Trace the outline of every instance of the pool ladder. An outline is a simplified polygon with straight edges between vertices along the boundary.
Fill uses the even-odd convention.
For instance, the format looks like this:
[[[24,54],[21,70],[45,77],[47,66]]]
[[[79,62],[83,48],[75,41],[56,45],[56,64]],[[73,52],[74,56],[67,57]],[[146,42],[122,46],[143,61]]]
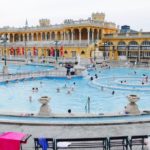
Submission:
[[[88,97],[85,107],[85,113],[90,113],[90,97]]]

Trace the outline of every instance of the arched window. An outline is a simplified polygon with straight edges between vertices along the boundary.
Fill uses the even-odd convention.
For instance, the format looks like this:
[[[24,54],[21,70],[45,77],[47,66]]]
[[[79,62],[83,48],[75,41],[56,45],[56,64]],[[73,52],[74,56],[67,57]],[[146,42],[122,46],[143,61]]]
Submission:
[[[113,43],[109,41],[107,41],[103,43],[104,45],[104,47],[105,51],[109,51],[111,46],[113,46]]]
[[[105,42],[105,45],[112,46],[113,46],[113,43],[109,41],[110,42]]]
[[[123,41],[119,41],[121,42],[118,42],[118,46],[125,46],[127,44]]]
[[[144,50],[150,50],[150,41],[143,41],[141,44],[141,49]]]
[[[84,55],[85,53],[85,51],[83,49],[81,52],[81,55]]]
[[[66,51],[65,49],[64,54],[68,54],[67,49]]]
[[[137,46],[139,44],[135,41],[130,41],[129,44],[131,46]]]
[[[120,41],[119,43],[118,41],[118,50],[125,50],[126,48],[126,43],[124,41]]]
[[[138,50],[139,48],[139,46],[137,42],[135,41],[130,41],[129,44],[129,50]]]
[[[141,44],[141,45],[146,46],[146,45],[150,45],[150,41],[143,41]]]

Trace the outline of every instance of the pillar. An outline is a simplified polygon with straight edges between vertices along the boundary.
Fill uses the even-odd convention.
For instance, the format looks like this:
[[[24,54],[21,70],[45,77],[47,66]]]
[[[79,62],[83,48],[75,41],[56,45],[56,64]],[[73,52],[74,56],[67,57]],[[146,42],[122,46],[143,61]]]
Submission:
[[[37,39],[36,37],[36,41],[38,41],[38,31],[36,34]]]
[[[63,38],[63,32],[59,33],[61,34],[61,40],[65,40]]]
[[[29,41],[29,33],[27,33],[27,41]]]
[[[74,32],[72,28],[71,33],[71,40],[73,44],[74,42]]]
[[[94,42],[94,29],[92,29],[92,42]]]
[[[66,32],[64,30],[64,42],[66,39]]]
[[[50,36],[50,40],[51,42],[52,38],[51,36],[52,36],[51,32],[49,32]]]
[[[41,40],[40,41],[44,40],[43,39],[42,36],[42,32],[40,32],[41,36]]]
[[[10,33],[7,34],[8,42],[10,42]]]
[[[14,33],[12,34],[13,38],[13,43],[15,40]]]
[[[31,33],[31,41],[34,41],[34,33]]]
[[[47,41],[47,32],[45,32],[45,41]]]
[[[99,40],[99,29],[97,29],[97,40]]]
[[[59,39],[57,37],[57,32],[55,30],[55,40]]]
[[[23,34],[23,41],[25,41],[25,34]]]

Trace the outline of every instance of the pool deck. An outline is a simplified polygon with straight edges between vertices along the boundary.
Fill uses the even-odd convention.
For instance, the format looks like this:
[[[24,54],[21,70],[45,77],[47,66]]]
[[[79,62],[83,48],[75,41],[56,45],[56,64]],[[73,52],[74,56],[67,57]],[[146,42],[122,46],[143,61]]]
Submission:
[[[72,138],[99,137],[108,137],[108,138],[112,136],[124,136],[126,135],[130,137],[130,136],[135,135],[150,135],[150,120],[146,122],[140,122],[142,121],[136,122],[132,122],[121,123],[123,124],[118,123],[104,124],[57,124],[42,124],[42,122],[36,124],[28,123],[29,124],[22,123],[12,122],[14,123],[9,123],[9,121],[0,123],[0,131],[3,132],[11,131],[27,133],[31,134],[32,136],[29,140],[27,144],[23,144],[23,150],[34,150],[34,143],[33,138],[36,137],[40,137],[42,136],[52,138]],[[136,149],[132,149],[134,150],[138,150],[137,147]]]

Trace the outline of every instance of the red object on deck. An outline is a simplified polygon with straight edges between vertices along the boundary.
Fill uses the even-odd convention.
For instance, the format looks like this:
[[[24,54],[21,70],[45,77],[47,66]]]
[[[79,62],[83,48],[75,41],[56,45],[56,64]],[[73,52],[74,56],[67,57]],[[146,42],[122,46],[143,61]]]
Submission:
[[[51,47],[51,56],[54,56],[55,52],[54,53],[54,49],[55,48]]]
[[[24,55],[24,48],[22,48],[22,55]]]
[[[14,50],[12,46],[10,50],[10,55],[14,55]]]
[[[16,132],[5,132],[7,133],[0,134],[0,150],[20,150],[21,144],[21,143],[25,141],[23,140],[27,135],[27,134]]]
[[[61,46],[60,51],[60,55],[63,56],[64,56],[63,47],[64,46]]]

